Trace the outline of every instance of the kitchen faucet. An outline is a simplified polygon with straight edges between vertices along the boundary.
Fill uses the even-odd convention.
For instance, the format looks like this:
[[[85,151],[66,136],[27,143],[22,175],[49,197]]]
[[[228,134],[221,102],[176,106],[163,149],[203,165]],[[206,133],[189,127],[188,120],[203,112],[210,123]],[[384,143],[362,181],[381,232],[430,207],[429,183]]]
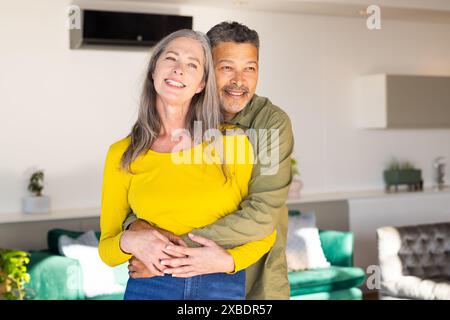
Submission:
[[[443,189],[445,184],[444,180],[445,174],[445,158],[441,156],[436,158],[433,163],[434,173],[434,188],[436,188],[439,190]]]

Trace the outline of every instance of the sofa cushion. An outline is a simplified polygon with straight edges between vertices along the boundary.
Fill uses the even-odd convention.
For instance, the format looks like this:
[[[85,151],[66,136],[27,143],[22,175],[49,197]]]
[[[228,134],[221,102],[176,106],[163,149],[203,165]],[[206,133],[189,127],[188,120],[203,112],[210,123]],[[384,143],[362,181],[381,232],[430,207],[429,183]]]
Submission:
[[[63,235],[67,236],[71,238],[76,238],[83,234],[83,232],[66,230],[62,229],[53,229],[48,232],[47,237],[48,248],[50,252],[57,255],[60,254],[59,249],[59,238]],[[99,240],[100,236],[100,232],[95,232],[96,236]]]
[[[95,232],[92,230],[86,232],[75,238],[70,237],[66,235],[61,235],[58,240],[58,246],[59,254],[62,255],[67,255],[64,250],[68,247],[75,245],[83,245],[98,248],[99,243],[99,239],[96,236]]]
[[[107,294],[98,295],[92,297],[88,296],[84,297],[90,299],[109,299],[114,300],[118,299],[122,296],[126,286],[129,277],[128,272],[127,263],[125,263],[120,265],[113,267],[111,271],[113,275],[115,284],[123,287],[122,292]],[[50,252],[55,255],[60,255],[60,239],[67,237],[72,238],[74,243],[77,243],[76,239],[83,235],[85,233],[78,231],[74,231],[62,229],[53,229],[48,232],[47,239]],[[100,239],[100,232],[95,232],[96,239]],[[97,257],[97,249],[95,249],[95,254]],[[85,261],[93,260],[92,257]],[[110,268],[105,265],[104,268]],[[72,258],[76,258],[73,255]],[[77,258],[76,261],[80,261]]]
[[[330,265],[325,256],[321,245],[321,241],[316,223],[315,213],[313,211],[309,212],[301,212],[297,210],[290,210],[289,215],[286,250],[286,256],[288,271],[295,271],[319,268],[328,268]]]
[[[439,223],[398,227],[388,226],[377,229],[379,262],[381,270],[381,292],[383,296],[417,299],[439,299],[446,300],[450,299],[450,236],[450,223]]]
[[[85,298],[82,288],[83,282],[81,268],[78,261],[76,260],[54,254],[48,251],[30,251],[30,262],[27,266],[27,271],[30,276],[30,282],[24,286],[33,294],[26,299],[45,300],[58,300],[65,299],[76,300]]]
[[[450,300],[450,278],[439,278],[423,279],[413,276],[403,276],[390,281],[383,281],[382,284],[381,291],[382,295],[413,299],[438,300]]]
[[[412,226],[400,227],[397,229],[400,235],[401,242],[401,246],[397,254],[402,262],[402,273],[406,276],[413,276],[421,278],[428,278],[450,277],[450,223],[435,224]]]
[[[79,261],[83,275],[83,287],[84,293],[87,298],[92,298],[96,296],[122,293],[125,291],[125,287],[117,282],[115,278],[114,268],[106,265],[100,258],[97,245],[85,245],[80,243],[84,242],[83,238],[98,242],[92,230],[74,239],[64,235],[60,237],[60,245],[63,255],[76,260]]]
[[[321,244],[325,255],[327,260],[334,266],[353,267],[353,251],[354,237],[352,232],[347,231],[347,232],[331,230],[319,230]]]
[[[327,292],[355,287],[361,285],[365,279],[365,275],[363,270],[359,268],[349,267],[344,267],[330,266],[332,267],[321,269],[315,269],[303,271],[291,272],[288,275],[291,291],[291,296],[321,292]]]

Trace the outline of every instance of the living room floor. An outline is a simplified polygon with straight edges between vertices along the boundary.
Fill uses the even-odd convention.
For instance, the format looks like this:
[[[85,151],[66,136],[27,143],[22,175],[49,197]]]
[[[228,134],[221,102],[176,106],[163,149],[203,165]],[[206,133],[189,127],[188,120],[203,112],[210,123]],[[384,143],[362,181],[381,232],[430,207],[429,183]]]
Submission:
[[[378,292],[365,292],[367,293],[363,293],[363,300],[379,300],[378,297]]]

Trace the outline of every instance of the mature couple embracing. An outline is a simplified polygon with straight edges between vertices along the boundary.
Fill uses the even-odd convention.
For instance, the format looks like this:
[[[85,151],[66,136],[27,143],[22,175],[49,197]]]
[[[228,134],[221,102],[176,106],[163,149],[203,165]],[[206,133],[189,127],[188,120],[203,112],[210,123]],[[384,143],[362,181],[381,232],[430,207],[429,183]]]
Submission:
[[[111,145],[106,158],[102,194],[100,256],[107,265],[113,266],[129,261],[129,278],[124,299],[177,299],[290,299],[285,252],[287,225],[287,210],[285,203],[291,179],[291,157],[293,142],[291,123],[286,113],[265,98],[255,95],[259,68],[259,38],[257,32],[237,22],[222,22],[209,30],[206,35],[190,30],[179,30],[162,39],[154,48],[148,67],[141,97],[138,119],[127,137]],[[277,143],[267,143],[267,139],[252,139],[243,132],[248,130],[277,132]],[[224,135],[193,140],[195,123],[200,123],[202,131],[221,130]],[[214,159],[198,151],[219,145],[224,146]],[[174,155],[188,157],[200,154],[199,161],[184,163],[173,162]],[[268,165],[253,159],[277,154],[277,158]]]

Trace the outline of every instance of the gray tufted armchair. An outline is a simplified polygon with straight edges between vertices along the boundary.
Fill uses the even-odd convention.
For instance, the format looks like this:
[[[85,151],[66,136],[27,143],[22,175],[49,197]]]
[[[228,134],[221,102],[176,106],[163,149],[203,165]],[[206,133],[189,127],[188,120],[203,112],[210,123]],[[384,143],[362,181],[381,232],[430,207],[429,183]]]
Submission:
[[[381,278],[380,299],[429,299],[450,300],[450,223],[444,223],[398,227],[384,227],[377,229],[379,263],[381,270]]]

